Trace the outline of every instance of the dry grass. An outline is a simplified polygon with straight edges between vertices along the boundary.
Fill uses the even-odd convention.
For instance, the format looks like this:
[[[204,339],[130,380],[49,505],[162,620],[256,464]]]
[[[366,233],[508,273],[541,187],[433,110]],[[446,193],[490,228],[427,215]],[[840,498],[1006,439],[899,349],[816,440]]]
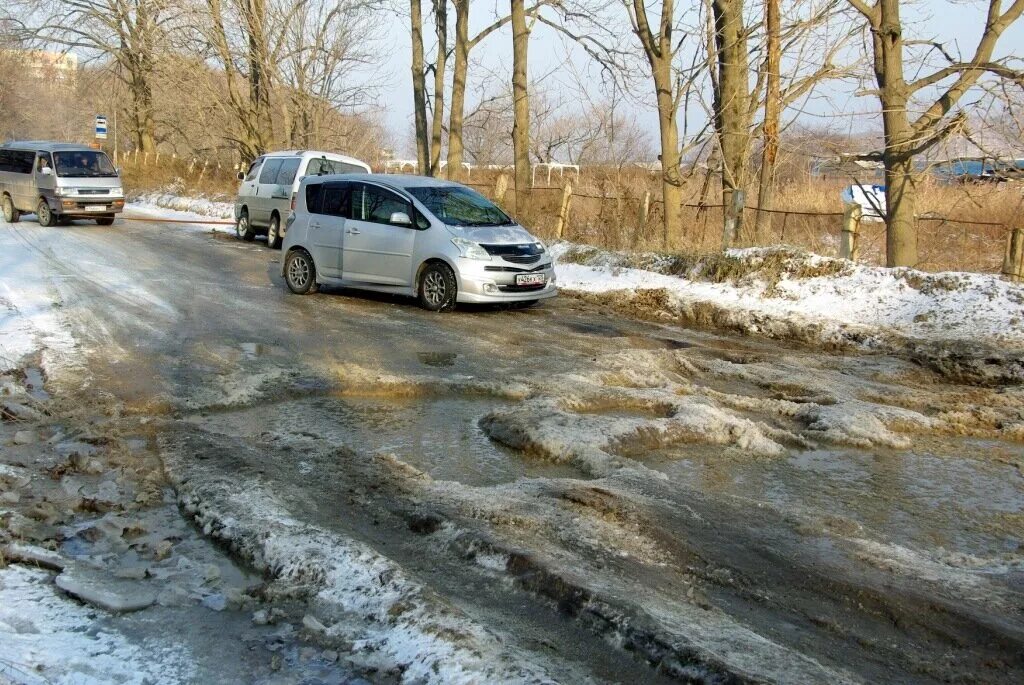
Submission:
[[[573,174],[550,179],[537,175],[537,187],[517,206],[515,190],[509,189],[501,199],[494,196],[499,171],[475,170],[467,183],[510,210],[523,223],[545,240],[554,238],[564,182],[571,181],[574,189],[568,218],[562,238],[611,250],[646,251],[663,249],[659,176],[640,169],[586,168],[579,179]],[[952,270],[1000,273],[1007,228],[1021,224],[1024,192],[1022,185],[946,185],[927,178],[918,189],[919,268],[930,271]],[[826,256],[838,256],[843,208],[840,193],[850,179],[824,179],[801,174],[779,183],[770,220],[760,234],[755,234],[756,208],[746,210],[740,246],[788,245]],[[231,200],[239,187],[233,168],[181,159],[145,160],[128,155],[119,161],[129,191],[173,189],[173,193]],[[683,255],[705,255],[720,252],[722,219],[721,192],[715,180],[699,174],[687,178],[684,189],[683,234],[672,238],[672,253]],[[862,223],[859,252],[863,263],[884,264],[885,230],[882,223]],[[749,188],[748,198],[756,198],[756,188]],[[649,200],[646,215],[643,210],[645,197]]]
[[[1024,188],[1020,185],[946,185],[927,178],[918,189],[919,268],[930,271],[954,270],[999,273],[1008,227],[1020,225],[1024,200]],[[574,190],[569,217],[562,238],[614,250],[662,250],[660,190],[658,176],[637,170],[615,174],[614,170],[586,169],[580,179],[572,178]],[[780,182],[769,223],[760,234],[755,234],[756,208],[746,210],[740,246],[789,245],[827,256],[838,256],[843,208],[840,193],[850,180],[807,177]],[[686,180],[683,235],[672,237],[673,252],[699,255],[717,252],[721,249],[721,191],[715,183],[699,175]],[[543,238],[553,239],[562,190],[554,178],[551,187],[539,187],[532,191],[524,206],[515,208],[517,217]],[[865,263],[884,264],[885,229],[882,223],[862,223],[859,254]],[[477,172],[471,182],[475,188],[509,208],[515,206],[515,191],[509,191],[504,198],[494,198],[496,172]],[[649,211],[643,216],[644,193],[650,193]],[[756,198],[756,188],[749,189],[748,196]]]

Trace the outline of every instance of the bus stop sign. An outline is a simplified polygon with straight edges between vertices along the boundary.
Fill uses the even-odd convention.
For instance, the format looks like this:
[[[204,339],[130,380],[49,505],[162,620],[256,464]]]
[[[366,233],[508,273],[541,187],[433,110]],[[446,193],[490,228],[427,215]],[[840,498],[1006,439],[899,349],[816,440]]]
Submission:
[[[103,140],[107,139],[107,120],[105,116],[101,115],[97,115],[95,118],[95,138],[99,140]]]

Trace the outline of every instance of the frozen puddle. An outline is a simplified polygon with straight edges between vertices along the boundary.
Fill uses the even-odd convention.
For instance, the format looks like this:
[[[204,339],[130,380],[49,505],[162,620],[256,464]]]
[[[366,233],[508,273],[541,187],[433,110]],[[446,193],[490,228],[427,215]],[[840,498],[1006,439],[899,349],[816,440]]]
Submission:
[[[922,449],[907,451],[821,450],[797,451],[778,458],[755,458],[734,449],[698,446],[677,447],[632,457],[666,474],[674,481],[697,490],[768,504],[780,510],[794,512],[837,534],[861,537],[867,529],[893,542],[922,549],[943,549],[982,558],[999,558],[1021,554],[1020,522],[1024,516],[1024,478],[1014,465],[970,455],[993,454],[1006,449],[1020,453],[1020,448],[976,439],[956,442],[962,453],[945,456]]]
[[[313,444],[328,449],[346,447],[357,453],[390,454],[439,480],[449,480],[475,486],[485,486],[511,482],[523,478],[579,478],[581,473],[571,467],[531,458],[491,440],[477,424],[488,412],[510,405],[501,400],[443,396],[434,398],[324,397],[293,401],[195,417],[190,420],[216,432],[245,437],[256,436],[307,450]],[[299,460],[298,468],[310,476],[310,465]]]

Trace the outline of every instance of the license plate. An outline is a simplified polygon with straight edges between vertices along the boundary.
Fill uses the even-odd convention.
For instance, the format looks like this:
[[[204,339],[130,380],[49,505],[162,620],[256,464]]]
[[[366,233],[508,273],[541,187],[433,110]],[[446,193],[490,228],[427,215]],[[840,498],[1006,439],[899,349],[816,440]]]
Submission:
[[[546,275],[542,274],[518,274],[515,279],[516,285],[520,286],[531,285],[542,285],[546,283]]]
[[[88,212],[102,212],[107,211],[107,205],[85,205],[84,210]]]

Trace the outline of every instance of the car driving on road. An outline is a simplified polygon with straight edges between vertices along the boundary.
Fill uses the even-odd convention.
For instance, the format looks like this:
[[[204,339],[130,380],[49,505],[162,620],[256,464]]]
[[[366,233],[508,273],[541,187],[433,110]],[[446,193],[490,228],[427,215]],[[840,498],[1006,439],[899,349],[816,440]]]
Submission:
[[[544,244],[483,196],[466,186],[426,176],[362,175],[307,177],[301,184],[285,237],[282,273],[292,293],[312,293],[321,283],[415,296],[424,308],[434,311],[450,309],[457,303],[530,303],[557,295],[552,259]]]
[[[351,157],[322,151],[297,150],[268,153],[255,159],[244,173],[240,172],[238,177],[241,182],[235,205],[236,233],[238,237],[250,241],[259,233],[266,233],[269,248],[276,249],[280,247],[283,236],[282,226],[291,209],[302,178],[308,175],[325,175],[351,173],[368,173],[372,170],[366,163]]]
[[[94,218],[99,225],[111,225],[124,206],[123,186],[118,171],[104,152],[83,145],[42,141],[23,141],[0,144],[0,207],[6,222],[18,222],[23,213],[34,213],[41,225],[48,226],[69,222],[72,218]]]

